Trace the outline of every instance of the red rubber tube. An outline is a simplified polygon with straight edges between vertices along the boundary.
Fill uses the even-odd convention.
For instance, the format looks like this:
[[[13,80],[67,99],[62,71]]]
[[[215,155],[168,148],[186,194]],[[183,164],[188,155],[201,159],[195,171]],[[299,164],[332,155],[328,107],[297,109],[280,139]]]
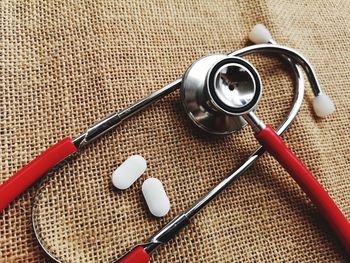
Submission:
[[[0,185],[0,214],[7,206],[11,202],[18,196],[33,184],[33,183],[61,161],[73,153],[77,151],[77,149],[73,142],[71,138],[65,138],[49,148],[42,153],[32,161],[28,164],[22,168],[6,181]]]
[[[347,252],[350,256],[350,224],[344,215],[322,186],[312,174],[296,156],[287,146],[280,136],[269,126],[267,127],[255,135],[255,136],[260,143],[285,169],[293,178],[307,195],[328,222],[346,249]]]
[[[116,262],[121,263],[147,263],[150,261],[150,257],[149,255],[142,246],[138,246],[134,248],[123,257],[119,260]]]

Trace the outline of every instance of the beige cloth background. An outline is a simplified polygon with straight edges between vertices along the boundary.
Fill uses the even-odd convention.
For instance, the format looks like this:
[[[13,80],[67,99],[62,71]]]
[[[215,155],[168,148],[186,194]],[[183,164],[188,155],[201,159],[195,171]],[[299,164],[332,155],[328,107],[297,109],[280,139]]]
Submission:
[[[195,59],[211,53],[225,53],[246,46],[248,31],[258,22],[266,23],[277,41],[300,51],[313,63],[323,88],[335,100],[337,112],[325,120],[316,119],[309,106],[313,95],[308,87],[301,112],[284,138],[330,193],[346,216],[350,218],[349,190],[350,148],[349,136],[350,87],[350,5],[349,1],[221,1],[117,1],[18,1],[2,0],[1,5],[1,97],[0,182],[4,180],[50,145],[68,135],[77,136],[87,127],[110,112],[121,109],[179,77]],[[165,223],[188,207],[223,178],[228,171],[239,164],[257,145],[249,128],[235,135],[219,137],[205,135],[194,129],[181,107],[178,91],[123,124],[117,129],[87,148],[75,159],[49,176],[38,200],[38,220],[44,244],[63,262],[107,262],[122,254],[132,245],[142,242]],[[278,164],[266,154],[243,176],[195,218],[192,224],[175,239],[155,252],[152,257],[155,262],[347,262],[346,255],[330,229],[310,202]],[[38,183],[15,201],[0,217],[0,262],[47,262],[34,237],[31,225],[32,199],[38,189]],[[264,93],[258,112],[263,119],[276,126],[288,110],[292,87],[291,81],[283,66],[275,59],[257,56],[251,58],[263,77]],[[148,177],[157,177],[163,181],[172,203],[171,212],[163,219],[152,218],[147,211],[140,193],[141,182]],[[115,167],[131,154],[141,154],[147,159],[149,168],[144,176],[127,191],[119,192],[113,191],[110,176]]]

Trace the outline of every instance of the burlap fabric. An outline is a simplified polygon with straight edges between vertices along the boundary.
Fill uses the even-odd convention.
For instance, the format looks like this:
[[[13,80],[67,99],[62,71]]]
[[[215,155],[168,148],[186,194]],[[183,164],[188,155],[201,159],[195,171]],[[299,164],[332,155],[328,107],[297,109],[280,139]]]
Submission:
[[[123,108],[182,75],[191,62],[204,55],[212,53],[226,53],[240,48],[247,44],[247,33],[256,22],[267,24],[278,42],[295,48],[307,56],[314,65],[323,88],[337,104],[337,112],[325,120],[315,118],[310,105],[312,94],[308,86],[302,110],[284,138],[330,193],[346,216],[350,218],[349,182],[350,51],[350,1],[177,1],[173,2],[151,1],[147,2],[129,1],[2,1],[1,3],[1,116],[0,137],[1,159],[0,182],[4,180],[50,145],[68,135],[77,136],[87,127],[110,112]],[[120,255],[132,246],[143,241],[169,220],[183,211],[218,182],[257,146],[249,127],[236,135],[224,137],[208,136],[193,128],[181,107],[177,91],[128,121],[114,131],[91,145],[78,156],[48,178],[38,200],[37,220],[44,243],[54,255],[64,262],[107,262]],[[153,262],[345,262],[347,258],[336,238],[314,207],[292,180],[272,158],[265,155],[250,170],[196,217],[188,228],[152,255]],[[31,222],[32,199],[39,186],[37,184],[15,201],[0,217],[0,262],[48,262],[34,237]],[[258,113],[263,119],[276,127],[288,109],[292,94],[292,84],[285,67],[275,59],[259,56],[251,58],[263,77],[264,91]],[[163,181],[172,203],[171,212],[163,219],[155,219],[148,213],[140,192],[142,181],[149,177],[156,177]],[[112,189],[110,177],[116,166],[132,154],[141,154],[147,159],[149,167],[145,175],[126,191],[118,192]]]

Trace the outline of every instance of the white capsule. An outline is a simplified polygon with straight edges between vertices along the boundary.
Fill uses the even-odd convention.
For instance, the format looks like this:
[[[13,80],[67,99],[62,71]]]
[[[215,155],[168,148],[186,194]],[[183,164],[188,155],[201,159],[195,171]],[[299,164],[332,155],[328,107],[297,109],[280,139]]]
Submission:
[[[112,177],[112,182],[115,187],[122,190],[129,188],[145,171],[147,167],[147,163],[145,159],[141,156],[139,155],[133,155],[128,158],[113,172]]]
[[[150,211],[154,216],[158,217],[162,217],[166,215],[169,211],[170,209],[170,202],[165,190],[161,181],[155,178],[149,178],[143,183],[142,188],[142,192],[148,207]]]

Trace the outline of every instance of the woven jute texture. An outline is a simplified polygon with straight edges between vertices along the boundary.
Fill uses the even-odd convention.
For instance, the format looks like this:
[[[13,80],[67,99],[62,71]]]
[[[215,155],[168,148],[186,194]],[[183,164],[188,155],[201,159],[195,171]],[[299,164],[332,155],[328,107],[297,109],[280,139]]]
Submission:
[[[324,120],[317,119],[310,106],[312,93],[307,83],[305,100],[298,117],[284,136],[288,144],[305,163],[329,192],[346,216],[350,219],[350,153],[349,129],[350,109],[350,1],[254,1],[120,1],[14,1],[2,0],[0,28],[1,45],[0,174],[0,181],[4,181],[46,148],[66,136],[77,136],[97,120],[116,110],[123,108],[181,76],[191,63],[202,56],[214,53],[226,53],[248,45],[247,34],[256,23],[263,23],[270,29],[276,41],[299,50],[313,63],[323,89],[335,101],[337,112]],[[184,113],[177,91],[132,118],[88,147],[58,170],[49,174],[40,191],[35,217],[43,243],[50,252],[63,262],[107,262],[119,256],[132,246],[144,241],[165,223],[186,209],[224,177],[257,147],[250,128],[226,137],[209,136],[195,129]],[[191,224],[174,239],[152,254],[152,262],[348,262],[345,253],[327,224],[289,175],[269,155],[265,155],[195,218]],[[14,201],[0,216],[0,262],[49,262],[35,238],[31,223],[33,197],[40,187],[36,184]],[[293,85],[286,66],[273,57],[251,56],[250,60],[258,68],[263,80],[264,92],[257,114],[276,127],[288,110],[292,96]],[[142,154],[148,162],[147,172],[127,191],[115,191],[111,184],[111,172],[129,155]],[[148,212],[140,191],[143,180],[154,176],[162,181],[171,201],[171,211],[165,218],[156,219]]]

